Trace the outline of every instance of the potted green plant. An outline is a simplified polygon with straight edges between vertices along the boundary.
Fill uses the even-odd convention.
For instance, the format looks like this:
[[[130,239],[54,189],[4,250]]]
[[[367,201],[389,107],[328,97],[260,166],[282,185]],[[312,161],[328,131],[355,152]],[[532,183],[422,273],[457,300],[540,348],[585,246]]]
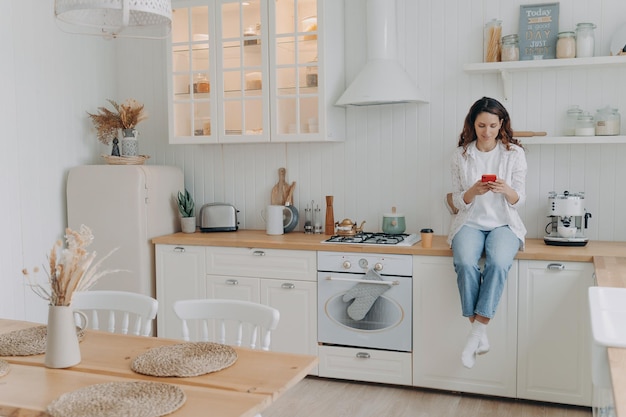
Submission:
[[[190,194],[186,188],[184,193],[179,191],[178,196],[178,205],[179,211],[181,215],[181,226],[182,232],[187,233],[194,233],[196,229],[195,206],[194,200]]]

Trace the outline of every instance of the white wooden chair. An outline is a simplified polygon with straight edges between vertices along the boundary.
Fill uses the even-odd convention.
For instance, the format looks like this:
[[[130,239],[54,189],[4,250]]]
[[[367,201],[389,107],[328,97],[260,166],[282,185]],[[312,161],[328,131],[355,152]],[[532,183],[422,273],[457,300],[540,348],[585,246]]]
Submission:
[[[269,306],[247,301],[222,299],[193,299],[189,300],[179,300],[174,303],[173,308],[176,314],[182,321],[182,336],[184,340],[190,341],[189,320],[198,320],[199,327],[198,338],[202,341],[210,341],[209,330],[211,326],[215,326],[216,342],[241,346],[244,339],[244,329],[247,329],[249,340],[250,348],[255,349],[269,350],[271,339],[271,331],[275,330],[278,324],[280,315],[278,310]],[[230,337],[227,333],[227,328],[236,332],[236,337]],[[260,346],[256,345],[260,337]],[[231,324],[235,324],[234,329]]]
[[[156,299],[142,294],[124,291],[101,290],[75,292],[72,299],[71,305],[73,309],[83,311],[89,318],[88,327],[95,330],[101,330],[100,320],[104,322],[102,329],[113,333],[128,334],[132,320],[131,334],[145,336],[150,336],[152,332],[152,324],[157,315],[158,303]]]

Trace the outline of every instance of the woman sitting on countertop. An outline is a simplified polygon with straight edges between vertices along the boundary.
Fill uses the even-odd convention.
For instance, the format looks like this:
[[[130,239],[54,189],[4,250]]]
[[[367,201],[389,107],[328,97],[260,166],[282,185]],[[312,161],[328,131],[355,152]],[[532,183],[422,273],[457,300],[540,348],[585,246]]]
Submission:
[[[513,137],[509,114],[502,104],[495,99],[483,97],[472,105],[466,117],[457,148],[454,153],[451,166],[453,192],[452,196],[453,204],[460,210],[451,226],[447,242],[451,245],[463,316],[468,317],[472,326],[461,357],[464,366],[471,369],[474,365],[477,355],[489,352],[489,344],[486,332],[487,325],[494,316],[513,260],[519,249],[523,249],[526,230],[516,208],[525,202],[525,185],[527,166],[524,150],[518,140]],[[479,266],[479,261],[484,252],[486,260],[483,271]]]

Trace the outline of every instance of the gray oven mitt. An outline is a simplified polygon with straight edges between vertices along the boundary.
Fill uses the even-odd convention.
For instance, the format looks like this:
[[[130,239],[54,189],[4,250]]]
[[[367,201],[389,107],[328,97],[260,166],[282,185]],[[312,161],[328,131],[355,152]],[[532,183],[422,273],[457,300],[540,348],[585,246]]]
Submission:
[[[347,311],[348,316],[354,320],[362,320],[369,311],[377,298],[389,289],[389,285],[385,285],[361,283],[358,283],[343,295],[343,301],[348,302],[354,299],[354,301],[348,306]],[[373,270],[369,270],[363,278],[365,280],[371,280],[384,281],[377,272]]]

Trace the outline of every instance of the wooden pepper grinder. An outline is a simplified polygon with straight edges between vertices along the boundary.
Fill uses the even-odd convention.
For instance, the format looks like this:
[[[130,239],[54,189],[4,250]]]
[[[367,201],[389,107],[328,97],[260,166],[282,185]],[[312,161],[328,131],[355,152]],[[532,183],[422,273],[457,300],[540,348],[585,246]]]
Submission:
[[[325,235],[334,235],[334,231],[335,225],[333,207],[333,196],[326,196],[326,208],[325,231]]]

